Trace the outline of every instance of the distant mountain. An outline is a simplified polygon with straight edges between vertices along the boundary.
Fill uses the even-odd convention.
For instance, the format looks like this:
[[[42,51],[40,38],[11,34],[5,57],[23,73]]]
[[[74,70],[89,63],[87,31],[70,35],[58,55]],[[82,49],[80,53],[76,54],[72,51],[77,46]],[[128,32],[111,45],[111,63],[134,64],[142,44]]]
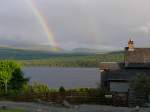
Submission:
[[[124,51],[114,51],[113,52],[109,52],[106,54],[124,54]]]
[[[100,54],[104,53],[108,52],[108,51],[97,49],[83,48],[75,48],[77,49],[73,49],[72,52],[75,53],[97,53],[95,54],[100,53]]]
[[[56,52],[48,51],[44,50],[46,51],[40,51],[39,49],[37,50],[30,49],[28,50],[24,48],[25,49],[18,48],[14,49],[16,48],[10,48],[7,46],[8,47],[4,46],[6,47],[2,46],[4,47],[0,47],[0,59],[11,59],[15,60],[13,59],[21,60],[40,59],[47,59],[51,57],[58,56],[62,53]]]
[[[31,46],[21,47],[20,48],[17,46],[9,47],[11,46],[2,46],[1,44],[0,49],[0,59],[11,59],[24,60],[41,59],[48,59],[52,57],[66,57],[67,60],[67,57],[72,56],[70,57],[75,56],[82,56],[86,55],[89,56],[87,55],[103,54],[105,53],[109,55],[110,54],[120,54],[124,53],[122,51],[110,52],[106,52],[99,50],[83,48],[79,49],[80,48],[76,49],[72,50],[74,51],[66,51],[62,49],[58,49],[57,47],[56,51],[54,47],[52,50],[52,48],[40,46],[33,46],[35,47]]]
[[[22,45],[0,45],[0,59],[22,59],[20,60],[24,59],[22,60],[26,59],[24,60],[29,59],[43,59],[50,58],[50,57],[62,54],[64,51],[63,49],[56,47],[49,46],[47,45],[48,46],[44,45],[35,45],[27,44],[29,45],[25,44],[26,45],[20,44]]]
[[[6,48],[10,49],[8,48],[14,49],[23,50],[27,50],[40,51],[56,52],[63,52],[64,50],[58,47],[54,47],[49,45],[43,45],[29,44],[19,44],[21,45],[18,44],[16,45],[9,45],[11,46],[5,45],[0,45],[1,48]]]

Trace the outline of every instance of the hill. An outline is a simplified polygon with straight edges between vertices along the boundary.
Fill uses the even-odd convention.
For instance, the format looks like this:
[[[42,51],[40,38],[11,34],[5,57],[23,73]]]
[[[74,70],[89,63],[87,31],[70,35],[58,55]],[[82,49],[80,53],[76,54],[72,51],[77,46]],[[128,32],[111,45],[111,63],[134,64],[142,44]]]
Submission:
[[[99,54],[93,53],[66,53],[56,52],[40,51],[34,50],[16,49],[12,48],[0,47],[0,59],[13,60],[17,60],[22,64],[26,66],[42,66],[59,67],[99,67],[99,63],[102,62],[107,61],[116,61],[118,62],[123,61],[124,57],[122,52],[115,52]]]
[[[88,53],[86,54],[91,53],[100,53],[100,54],[108,52],[109,51],[105,51],[100,49],[96,49],[84,48],[76,48],[71,51],[74,53]]]
[[[41,45],[33,44],[27,43],[29,44],[24,43],[26,44],[19,44],[15,45],[17,44],[9,45],[0,45],[0,48],[17,49],[22,50],[28,50],[37,51],[41,51],[56,52],[63,52],[64,50],[63,49],[59,47],[55,47],[50,45]]]
[[[52,52],[44,51],[31,50],[19,49],[12,48],[0,47],[0,59],[13,59],[22,60],[31,59],[29,60],[34,59],[39,59],[48,58],[55,53]],[[57,54],[56,52],[55,54]]]
[[[79,53],[75,53],[67,52],[61,49],[54,51],[56,50],[50,50],[52,49],[56,49],[58,48],[53,48],[49,49],[49,52],[46,46],[45,48],[43,47],[44,50],[40,49],[39,50],[39,46],[36,48],[30,46],[28,47],[20,47],[22,48],[15,47],[11,47],[11,48],[7,46],[8,47],[4,46],[6,47],[3,46],[3,48],[1,45],[0,50],[0,59],[6,59],[21,60],[26,60],[41,59],[47,59],[56,57],[61,58],[59,57],[64,57],[68,58],[66,57],[79,56],[84,56],[89,54]]]

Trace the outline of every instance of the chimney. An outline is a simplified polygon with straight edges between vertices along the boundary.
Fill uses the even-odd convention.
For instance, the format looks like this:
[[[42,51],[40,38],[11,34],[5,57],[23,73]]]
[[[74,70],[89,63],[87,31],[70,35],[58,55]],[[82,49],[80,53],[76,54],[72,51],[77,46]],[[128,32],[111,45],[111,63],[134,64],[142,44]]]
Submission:
[[[131,39],[129,39],[128,44],[128,51],[134,51],[134,41]]]

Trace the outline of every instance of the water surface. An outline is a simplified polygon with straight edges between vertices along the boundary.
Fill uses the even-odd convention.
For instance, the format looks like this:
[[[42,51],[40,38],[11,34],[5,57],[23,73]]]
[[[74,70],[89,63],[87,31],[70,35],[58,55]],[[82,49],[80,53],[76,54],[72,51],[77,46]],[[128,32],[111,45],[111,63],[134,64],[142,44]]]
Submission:
[[[100,73],[98,68],[58,68],[40,67],[26,67],[22,69],[25,75],[25,77],[30,77],[30,83],[38,82],[47,84],[50,88],[59,88],[60,86],[64,86],[66,88],[83,88],[90,87],[94,88],[97,87],[97,83],[101,82],[100,81]]]

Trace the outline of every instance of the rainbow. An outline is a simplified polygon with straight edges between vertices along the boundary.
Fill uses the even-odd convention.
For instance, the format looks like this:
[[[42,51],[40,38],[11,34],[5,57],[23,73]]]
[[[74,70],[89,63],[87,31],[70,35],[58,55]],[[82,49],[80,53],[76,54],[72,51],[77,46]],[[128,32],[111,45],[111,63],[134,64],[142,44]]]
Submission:
[[[50,45],[51,45],[55,47],[59,47],[59,46],[52,33],[48,25],[48,21],[47,20],[43,13],[38,9],[37,4],[35,0],[26,0],[26,1],[30,7],[37,18],[46,35],[50,43]]]

